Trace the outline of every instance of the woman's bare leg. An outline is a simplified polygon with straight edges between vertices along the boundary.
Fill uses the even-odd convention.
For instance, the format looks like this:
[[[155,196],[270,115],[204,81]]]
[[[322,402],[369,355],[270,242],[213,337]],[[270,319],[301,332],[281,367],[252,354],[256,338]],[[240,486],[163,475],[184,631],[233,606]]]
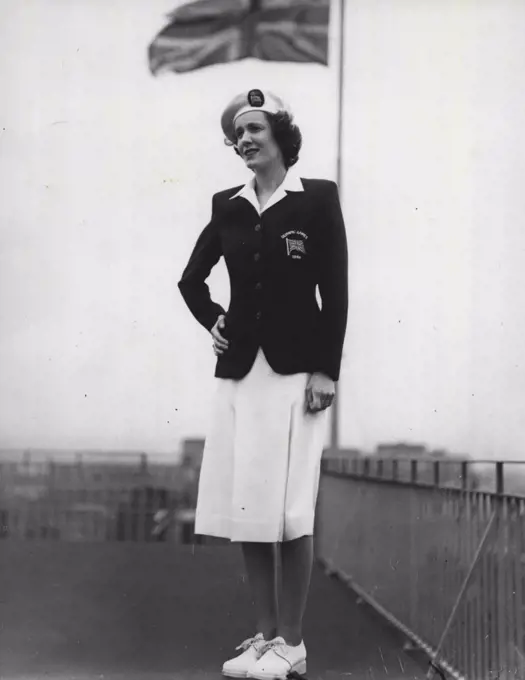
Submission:
[[[256,614],[257,632],[263,633],[265,640],[270,640],[276,636],[277,630],[278,609],[274,544],[267,543],[243,542],[242,547],[244,560],[253,597]]]
[[[288,644],[294,646],[300,644],[302,640],[302,623],[308,597],[313,561],[313,536],[304,536],[297,539],[282,542],[280,547],[281,551],[281,577],[282,589],[279,602],[280,616],[278,627],[278,635],[283,637]]]

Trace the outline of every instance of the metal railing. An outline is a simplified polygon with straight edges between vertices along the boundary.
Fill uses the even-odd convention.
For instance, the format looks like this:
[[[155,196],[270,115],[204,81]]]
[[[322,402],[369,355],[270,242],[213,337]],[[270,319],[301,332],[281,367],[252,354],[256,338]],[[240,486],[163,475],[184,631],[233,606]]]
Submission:
[[[436,666],[459,680],[525,679],[525,495],[505,493],[519,476],[512,473],[514,463],[483,463],[464,461],[393,460],[325,458],[322,465],[316,532],[316,553],[329,572],[338,575],[428,654]],[[187,544],[201,539],[194,536],[192,515],[198,470],[150,463],[144,455],[139,460],[114,462],[20,460],[0,463],[0,540],[36,539],[75,541],[168,541]]]
[[[323,462],[317,517],[316,548],[318,557],[329,572],[340,577],[430,656],[429,677],[449,676],[468,680],[525,679],[525,495],[504,493],[506,477],[516,486],[518,475],[510,473],[516,463],[472,461],[396,460],[325,458]]]
[[[0,539],[34,539],[80,541],[172,541],[180,543],[201,542],[193,535],[193,518],[198,470],[175,465],[151,464],[144,454],[136,459],[108,460],[58,460],[36,461],[29,458],[0,463]]]

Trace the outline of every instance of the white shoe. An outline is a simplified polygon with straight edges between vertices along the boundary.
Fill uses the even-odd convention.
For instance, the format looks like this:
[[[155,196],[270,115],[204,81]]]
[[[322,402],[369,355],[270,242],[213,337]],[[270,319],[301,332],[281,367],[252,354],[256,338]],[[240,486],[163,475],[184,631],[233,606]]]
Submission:
[[[287,676],[293,672],[302,675],[306,673],[306,649],[303,641],[297,646],[288,646],[282,637],[277,637],[264,645],[262,655],[248,671],[247,677],[259,680],[286,680]]]
[[[246,678],[249,670],[257,661],[260,657],[265,646],[267,644],[262,633],[258,633],[255,637],[247,639],[235,649],[244,651],[236,657],[225,662],[222,669],[222,675],[234,678]]]

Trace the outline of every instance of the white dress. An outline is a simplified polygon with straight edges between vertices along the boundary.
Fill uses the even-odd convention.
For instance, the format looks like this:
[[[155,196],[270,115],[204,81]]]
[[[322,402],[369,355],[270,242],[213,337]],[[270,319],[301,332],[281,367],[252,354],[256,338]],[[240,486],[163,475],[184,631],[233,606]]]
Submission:
[[[251,371],[241,380],[217,378],[210,422],[206,438],[199,482],[195,524],[195,534],[227,538],[233,541],[274,543],[313,534],[315,508],[319,483],[320,463],[328,432],[328,409],[314,414],[305,412],[305,391],[309,377],[307,373],[280,375],[273,371],[260,348]],[[289,176],[270,199],[265,209],[285,196],[285,190],[300,190],[296,178]],[[259,210],[252,183],[239,192]]]

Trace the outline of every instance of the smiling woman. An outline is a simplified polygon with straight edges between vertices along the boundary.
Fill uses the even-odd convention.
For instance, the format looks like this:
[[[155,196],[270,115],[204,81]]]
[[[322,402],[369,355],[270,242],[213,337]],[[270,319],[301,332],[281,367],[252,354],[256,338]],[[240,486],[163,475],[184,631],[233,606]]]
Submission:
[[[270,92],[251,90],[238,96],[226,107],[220,123],[228,143],[254,174],[249,184],[220,192],[213,197],[211,220],[200,235],[178,286],[192,314],[211,333],[217,358],[215,399],[201,467],[195,527],[196,533],[227,538],[241,543],[257,612],[256,634],[241,645],[242,653],[224,664],[222,673],[230,677],[285,678],[291,671],[306,672],[306,650],[302,636],[302,620],[308,593],[313,554],[313,527],[322,451],[326,438],[328,409],[334,398],[334,384],[339,378],[348,307],[348,266],[346,235],[336,185],[331,181],[301,178],[293,172],[302,144],[301,133],[284,101]],[[206,280],[221,256],[225,259],[231,283],[231,301],[227,313],[211,299]],[[279,544],[282,563],[282,598],[277,604],[273,546]],[[317,288],[322,302],[322,310],[316,302]]]
[[[243,156],[246,161],[254,157],[261,148],[261,141],[264,145],[265,135],[277,147],[281,154],[286,170],[297,163],[302,144],[302,135],[300,129],[294,123],[290,114],[286,111],[271,115],[257,111],[245,113],[238,121],[235,130],[235,141],[234,148],[237,154]],[[242,139],[245,134],[245,129],[251,143],[243,146]],[[226,144],[232,144],[231,140],[226,140]],[[253,167],[247,163],[248,168],[253,169]]]

